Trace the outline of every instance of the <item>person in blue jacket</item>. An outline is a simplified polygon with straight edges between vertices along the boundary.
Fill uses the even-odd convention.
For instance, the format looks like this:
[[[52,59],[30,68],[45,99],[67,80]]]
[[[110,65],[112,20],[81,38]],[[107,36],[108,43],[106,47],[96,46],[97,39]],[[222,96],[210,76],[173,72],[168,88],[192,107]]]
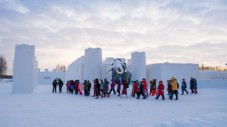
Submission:
[[[182,88],[182,94],[180,95],[184,95],[184,90],[188,95],[188,92],[186,88],[187,88],[187,85],[185,79],[182,79],[181,90]]]

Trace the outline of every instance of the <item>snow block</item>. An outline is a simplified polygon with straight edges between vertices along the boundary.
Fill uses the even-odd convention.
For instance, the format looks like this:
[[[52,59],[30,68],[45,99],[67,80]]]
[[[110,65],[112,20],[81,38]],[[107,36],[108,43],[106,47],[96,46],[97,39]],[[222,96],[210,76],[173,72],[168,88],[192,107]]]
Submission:
[[[182,85],[181,84],[183,77],[188,85],[191,77],[198,79],[199,77],[199,65],[197,64],[188,64],[170,63],[161,63],[159,64],[151,64],[147,66],[147,77],[148,81],[152,80],[153,79],[157,79],[157,84],[161,79],[165,85],[167,84],[167,80],[172,79],[170,78],[175,77],[180,85]]]
[[[66,80],[80,80],[82,83],[84,80],[84,56],[81,56],[81,57],[77,59],[72,63],[68,66],[68,68],[66,72]]]
[[[102,77],[102,52],[101,48],[88,48],[86,49],[85,49],[84,66],[84,80],[90,80],[88,81],[93,82],[94,79],[97,78],[101,79]]]
[[[145,52],[132,52],[131,55],[131,64],[132,76],[132,80],[139,80],[139,81],[143,79],[144,78],[146,78],[146,57]]]
[[[45,71],[41,72],[38,73],[38,81],[39,85],[52,85],[53,80],[57,78],[60,78],[65,84],[65,72],[62,70],[56,71],[56,69],[53,69],[53,71],[48,71],[48,69],[45,69]]]
[[[37,70],[38,62],[36,61],[35,52],[35,46],[31,45],[24,44],[20,45],[16,45],[15,50],[13,70],[13,83],[12,92],[15,93],[33,93],[34,86],[35,87],[38,83],[38,68]]]

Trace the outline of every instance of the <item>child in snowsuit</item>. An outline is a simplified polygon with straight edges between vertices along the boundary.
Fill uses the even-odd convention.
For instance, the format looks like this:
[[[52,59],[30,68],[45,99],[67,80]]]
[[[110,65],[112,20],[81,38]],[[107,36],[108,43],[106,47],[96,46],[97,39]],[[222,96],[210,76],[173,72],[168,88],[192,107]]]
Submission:
[[[147,97],[148,95],[147,83],[145,79],[146,78],[143,78],[142,82],[144,89],[144,91],[145,93]]]
[[[69,89],[69,93],[73,94],[74,87],[74,83],[71,79]]]
[[[161,95],[162,96],[162,100],[165,100],[164,93],[164,86],[162,81],[159,81],[158,90],[157,92],[158,94],[156,98],[158,101],[159,96]]]
[[[80,83],[79,86],[79,95],[83,95],[84,84],[82,83]]]
[[[182,94],[180,95],[184,95],[184,90],[188,95],[188,91],[186,90],[187,86],[185,79],[184,80],[183,78],[181,87],[182,89]]]

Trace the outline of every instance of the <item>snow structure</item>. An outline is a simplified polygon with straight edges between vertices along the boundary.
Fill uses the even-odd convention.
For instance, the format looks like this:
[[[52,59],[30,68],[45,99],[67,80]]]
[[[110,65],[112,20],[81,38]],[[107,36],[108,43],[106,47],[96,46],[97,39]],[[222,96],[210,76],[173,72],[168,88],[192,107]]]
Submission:
[[[15,48],[14,60],[13,71],[13,83],[12,92],[15,93],[33,93],[34,86],[35,87],[38,83],[38,62],[36,61],[35,52],[35,46],[31,45],[23,44],[21,45],[16,45]]]
[[[131,55],[131,65],[132,77],[132,81],[139,80],[139,81],[143,79],[144,78],[146,78],[146,57],[145,52],[132,52]]]
[[[53,80],[57,78],[60,78],[65,84],[65,72],[62,70],[57,71],[56,69],[53,69],[53,71],[49,71],[48,69],[45,69],[45,71],[40,71],[39,69],[39,73],[38,76],[39,74],[38,80],[39,78],[39,84],[42,85],[52,85]]]
[[[205,71],[199,71],[199,79],[227,79],[227,72],[221,71],[207,71],[203,70]]]
[[[111,65],[114,61],[114,58],[112,57],[108,57],[103,61],[102,66],[102,79],[106,79],[105,78],[109,81],[111,81],[112,75],[111,77],[111,72],[108,72],[109,69],[111,69]]]
[[[101,79],[102,77],[102,52],[101,48],[88,48],[86,49],[85,49],[84,66],[84,80],[88,80],[92,83],[95,78]]]
[[[167,80],[172,79],[170,78],[175,77],[180,85],[181,83],[183,78],[185,79],[188,84],[189,82],[191,77],[198,79],[199,77],[199,65],[197,64],[188,64],[170,63],[162,63],[158,64],[153,64],[147,65],[147,80],[149,81],[153,79],[157,79],[157,84],[161,79],[166,86],[167,84]]]
[[[77,59],[72,63],[68,66],[68,68],[66,72],[66,81],[69,80],[77,80],[84,81],[84,58],[86,57],[82,56],[81,57]]]

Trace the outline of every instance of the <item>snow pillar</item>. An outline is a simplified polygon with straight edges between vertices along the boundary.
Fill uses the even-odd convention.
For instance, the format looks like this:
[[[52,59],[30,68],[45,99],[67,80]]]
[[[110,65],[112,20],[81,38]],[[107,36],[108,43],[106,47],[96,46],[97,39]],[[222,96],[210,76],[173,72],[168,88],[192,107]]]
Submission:
[[[131,62],[132,76],[132,80],[143,80],[141,79],[146,78],[146,59],[145,52],[135,52],[131,53]]]
[[[34,86],[35,87],[38,83],[38,70],[37,66],[38,64],[35,57],[35,46],[31,45],[21,44],[23,45],[16,45],[15,50],[14,60],[13,77],[13,87],[12,92],[15,93],[33,93]]]
[[[85,49],[84,66],[84,80],[88,80],[92,83],[95,78],[99,78],[98,79],[102,78],[102,52],[101,48],[87,48],[89,49]]]

